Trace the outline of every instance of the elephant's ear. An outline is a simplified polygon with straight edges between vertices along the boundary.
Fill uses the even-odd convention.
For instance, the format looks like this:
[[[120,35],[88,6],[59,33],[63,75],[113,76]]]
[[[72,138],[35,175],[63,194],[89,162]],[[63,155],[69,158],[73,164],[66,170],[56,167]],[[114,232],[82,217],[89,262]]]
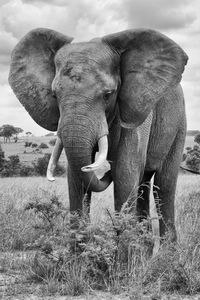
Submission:
[[[52,30],[40,28],[31,31],[21,39],[12,52],[9,78],[9,82],[14,92],[19,100],[34,120],[41,126],[49,130],[56,131],[59,118],[59,111],[56,100],[52,94],[51,85],[55,74],[54,57],[58,49],[62,47],[66,43],[72,42],[72,38],[64,35]]]
[[[146,118],[156,103],[167,91],[170,87],[174,87],[180,82],[182,74],[188,58],[184,51],[174,42],[162,34],[152,30],[138,29],[140,30],[129,30],[106,36],[102,38],[102,40],[121,55],[121,76],[122,82],[119,94],[119,103],[121,118],[124,123],[132,123],[139,126]]]

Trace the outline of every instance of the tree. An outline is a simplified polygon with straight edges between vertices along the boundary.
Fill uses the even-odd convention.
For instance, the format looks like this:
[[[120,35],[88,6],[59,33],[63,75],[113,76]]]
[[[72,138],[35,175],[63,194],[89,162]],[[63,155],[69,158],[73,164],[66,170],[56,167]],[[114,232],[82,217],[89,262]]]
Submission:
[[[48,145],[42,142],[39,146],[38,148],[41,149],[45,149],[49,148]]]
[[[197,134],[196,134],[194,138],[194,142],[195,142],[200,145],[200,133],[199,133]]]
[[[17,131],[15,127],[12,125],[6,124],[1,127],[0,128],[0,136],[3,136],[4,140],[4,143],[8,141],[9,139],[9,142],[11,137],[13,137],[11,136],[17,133]]]
[[[50,140],[49,143],[51,146],[54,146],[56,142],[56,140],[58,139],[54,138]]]
[[[18,127],[15,127],[16,132],[15,135],[15,142],[19,141],[18,140],[18,136],[20,132],[21,134],[23,131],[24,130]]]

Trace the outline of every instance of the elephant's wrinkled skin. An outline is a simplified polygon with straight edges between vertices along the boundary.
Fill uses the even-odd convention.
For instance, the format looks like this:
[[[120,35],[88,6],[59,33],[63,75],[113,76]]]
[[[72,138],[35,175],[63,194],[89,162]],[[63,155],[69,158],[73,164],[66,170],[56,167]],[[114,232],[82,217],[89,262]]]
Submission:
[[[154,185],[158,187],[155,192],[155,196],[160,199],[159,204],[159,209],[163,217],[160,221],[160,232],[162,236],[170,228],[175,235],[174,218],[174,198],[179,165],[182,155],[186,129],[185,111],[183,94],[180,84],[182,73],[187,62],[187,56],[181,48],[171,40],[158,32],[146,29],[130,30],[109,35],[102,38],[80,43],[70,43],[73,39],[48,29],[37,29],[28,33],[17,45],[13,51],[9,79],[10,84],[20,101],[38,124],[49,130],[57,130],[59,120],[58,134],[62,141],[69,163],[68,179],[69,185],[70,211],[82,210],[82,199],[87,190],[89,200],[92,191],[103,191],[113,179],[114,185],[115,209],[119,211],[125,201],[135,199],[138,187],[141,183],[148,183],[139,188],[140,197],[137,202],[137,213],[142,218],[147,216],[149,212],[149,189],[147,185],[154,174]],[[108,159],[111,163],[111,170],[100,181],[96,176],[92,168],[86,167],[94,161],[95,153],[98,149],[98,141],[105,140],[108,135]]]

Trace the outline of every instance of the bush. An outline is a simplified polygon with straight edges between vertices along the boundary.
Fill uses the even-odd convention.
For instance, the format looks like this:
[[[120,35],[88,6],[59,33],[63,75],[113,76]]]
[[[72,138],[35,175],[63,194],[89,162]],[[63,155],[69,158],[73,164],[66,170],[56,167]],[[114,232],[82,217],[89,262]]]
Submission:
[[[4,164],[6,160],[5,159],[5,155],[1,147],[1,144],[0,146],[0,172],[1,172],[4,166]]]
[[[41,176],[46,176],[47,166],[48,168],[48,163],[50,158],[50,154],[48,153],[46,153],[42,158],[38,158],[37,162],[34,165],[34,167],[35,173]],[[55,174],[55,175],[59,176],[63,175],[66,171],[65,168],[58,164],[56,167]]]
[[[49,160],[50,158],[50,154],[45,154],[43,157],[39,158],[38,158],[36,163],[34,163],[34,169],[36,173],[37,174],[41,176],[45,176],[46,174],[47,169]]]
[[[54,146],[56,142],[56,138],[52,139],[49,141],[49,143],[52,147],[53,146]]]
[[[2,161],[1,174],[2,177],[9,177],[18,176],[21,166],[20,160],[18,155],[12,155],[8,157],[9,159],[7,160],[2,157]]]
[[[45,149],[49,148],[47,144],[43,143],[41,143],[38,147],[38,148],[43,149]]]
[[[197,142],[195,143],[200,144],[200,133],[196,134],[194,138],[194,142]]]
[[[192,148],[194,149],[189,149],[187,153],[187,156],[185,160],[187,166],[196,172],[199,172],[200,170],[200,149],[198,145],[196,145]]]
[[[42,157],[38,159],[36,163],[32,163],[32,165],[26,165],[20,162],[19,156],[18,155],[14,155],[7,157],[10,159],[6,160],[3,151],[0,151],[0,176],[3,177],[8,177],[19,176],[23,177],[34,176],[46,176],[47,166],[48,168],[48,163],[50,158],[50,154],[46,154]],[[58,164],[56,167],[55,174],[56,176],[60,176],[64,174],[66,172],[65,168]]]
[[[20,172],[19,170],[19,175],[22,177],[27,177],[34,176],[36,175],[35,170],[33,166],[25,165],[21,165]]]
[[[31,147],[32,143],[33,142],[25,142],[24,147],[26,148],[27,147]]]
[[[38,146],[38,144],[36,143],[32,143],[32,148],[37,148]]]

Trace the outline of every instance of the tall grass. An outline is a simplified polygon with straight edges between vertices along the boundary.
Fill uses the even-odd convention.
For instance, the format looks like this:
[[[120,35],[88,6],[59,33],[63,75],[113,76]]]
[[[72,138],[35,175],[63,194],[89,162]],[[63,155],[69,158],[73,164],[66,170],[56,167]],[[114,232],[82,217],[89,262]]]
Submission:
[[[179,177],[176,198],[176,225],[178,237],[178,243],[174,246],[167,237],[157,253],[152,257],[152,250],[154,239],[152,232],[148,230],[150,219],[143,223],[138,224],[135,218],[124,210],[118,215],[114,215],[112,187],[102,194],[95,194],[92,200],[91,215],[91,222],[88,222],[88,218],[77,218],[77,230],[72,230],[69,225],[67,182],[66,178],[58,178],[53,184],[48,182],[43,178],[22,178],[2,179],[0,183],[0,199],[1,215],[0,250],[5,253],[4,268],[11,269],[19,267],[20,263],[8,264],[8,250],[13,253],[17,250],[23,250],[26,254],[28,249],[33,251],[28,259],[22,259],[22,265],[28,277],[43,283],[43,287],[51,294],[57,293],[75,295],[94,289],[101,289],[117,293],[126,292],[134,299],[140,299],[145,294],[150,294],[156,299],[164,293],[169,292],[194,294],[200,291],[200,215],[200,176],[183,174]],[[28,210],[24,210],[28,203],[32,203]],[[56,198],[61,204],[55,204]],[[44,210],[48,221],[45,221]],[[45,202],[45,206],[37,205]]]

